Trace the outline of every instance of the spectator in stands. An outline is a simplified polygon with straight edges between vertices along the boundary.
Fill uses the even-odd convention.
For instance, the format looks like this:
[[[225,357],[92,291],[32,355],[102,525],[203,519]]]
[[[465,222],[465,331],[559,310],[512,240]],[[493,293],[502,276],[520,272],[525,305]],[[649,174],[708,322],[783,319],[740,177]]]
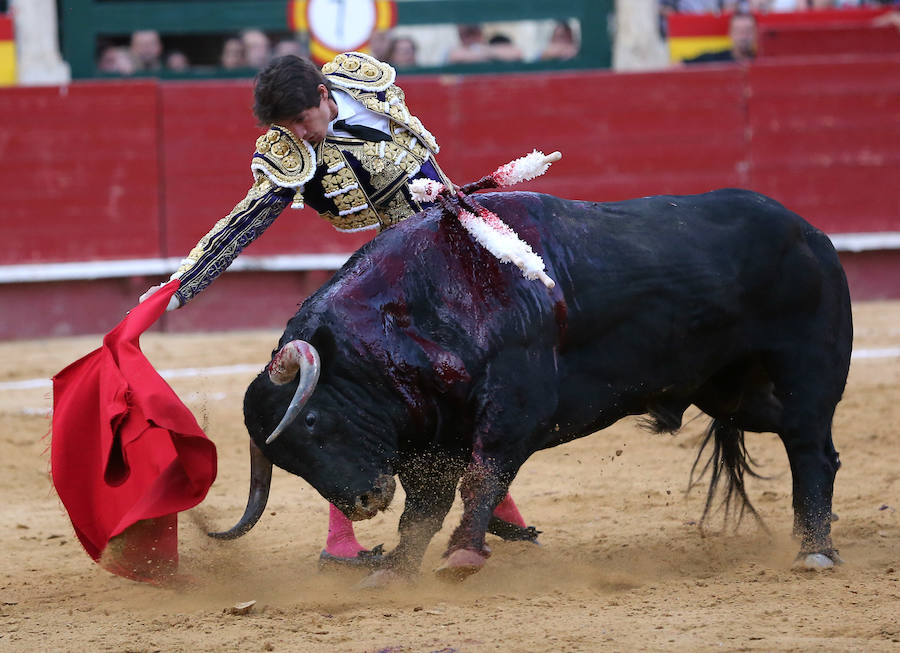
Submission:
[[[381,61],[387,61],[389,54],[388,52],[390,47],[392,38],[390,30],[375,30],[371,36],[368,45],[368,51],[373,57]]]
[[[722,9],[726,12],[739,12],[762,13],[766,13],[773,10],[773,0],[724,0],[722,4]]]
[[[337,229],[352,231],[367,229],[384,230],[418,212],[423,207],[408,191],[413,179],[431,179],[453,187],[436,163],[437,142],[417,118],[407,118],[402,91],[392,83],[395,71],[387,64],[360,53],[348,53],[319,69],[307,59],[289,55],[275,59],[258,75],[254,90],[254,112],[260,123],[271,126],[257,141],[251,167],[256,182],[245,197],[226,218],[218,221],[184,260],[171,279],[180,279],[180,284],[167,309],[179,308],[202,292],[242,251],[270,225],[289,204],[309,205]],[[320,561],[365,566],[369,557],[357,540],[350,520],[331,505],[328,539]],[[505,522],[506,531],[529,532],[509,494],[493,513]],[[367,102],[377,91],[388,101]],[[152,288],[140,298],[142,302],[162,286]],[[398,104],[405,110],[389,111]]]
[[[417,64],[417,47],[416,43],[411,37],[405,36],[398,36],[391,39],[387,53],[386,62],[397,68],[404,68],[415,67]]]
[[[273,49],[273,57],[277,57],[289,55],[293,55],[301,57],[309,55],[308,50],[304,44],[296,38],[286,38],[277,42]]]
[[[108,45],[102,49],[97,62],[97,70],[104,73],[123,75],[132,75],[135,71],[135,65],[127,47]]]
[[[246,65],[251,68],[262,69],[267,65],[272,57],[271,43],[269,37],[262,31],[258,29],[248,29],[241,32],[241,39],[244,46]]]
[[[231,70],[241,69],[247,67],[243,42],[240,38],[233,37],[228,39],[224,42],[219,62],[222,69]]]
[[[161,39],[159,33],[154,30],[138,30],[132,33],[130,43],[130,52],[136,71],[159,71],[162,67],[162,58],[163,48]]]
[[[165,66],[167,70],[175,72],[186,72],[190,70],[191,65],[189,59],[186,54],[177,50],[175,50],[167,54],[165,61]]]
[[[510,37],[505,34],[499,33],[492,36],[488,41],[489,59],[495,61],[521,61],[523,57],[521,50],[515,45]]]
[[[481,26],[474,24],[464,24],[457,27],[459,44],[449,51],[446,62],[453,64],[458,63],[469,63],[482,62],[490,60],[490,48],[485,39]]]
[[[688,13],[692,14],[713,13],[719,13],[722,9],[722,0],[660,0],[660,11],[664,16],[673,13]]]
[[[872,4],[863,0],[794,0],[792,9],[787,7],[791,3],[781,0],[779,3],[784,11],[810,11],[836,9],[851,7],[859,7],[863,5]]]
[[[541,54],[541,59],[546,60],[566,60],[574,58],[578,53],[579,47],[576,42],[573,30],[570,24],[565,21],[558,21],[555,25],[549,42]]]
[[[687,59],[683,62],[687,64],[718,62],[737,62],[741,63],[748,62],[754,59],[756,55],[757,39],[757,25],[755,17],[751,13],[737,12],[732,15],[729,24],[729,34],[732,44],[731,49],[705,53],[691,59]]]

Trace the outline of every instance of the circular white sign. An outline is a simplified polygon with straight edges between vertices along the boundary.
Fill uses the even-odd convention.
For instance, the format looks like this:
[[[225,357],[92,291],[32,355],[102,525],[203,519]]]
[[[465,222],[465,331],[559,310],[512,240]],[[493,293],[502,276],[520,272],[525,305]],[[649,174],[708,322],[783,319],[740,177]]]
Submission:
[[[307,7],[307,20],[311,34],[324,45],[333,50],[339,52],[354,50],[360,47],[368,41],[376,25],[376,7],[375,0],[309,0]]]

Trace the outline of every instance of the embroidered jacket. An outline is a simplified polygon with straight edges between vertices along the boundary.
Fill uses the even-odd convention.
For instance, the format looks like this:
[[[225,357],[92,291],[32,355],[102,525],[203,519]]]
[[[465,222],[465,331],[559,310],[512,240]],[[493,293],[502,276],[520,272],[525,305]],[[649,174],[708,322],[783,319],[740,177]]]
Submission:
[[[296,138],[290,130],[275,124],[258,139],[251,163],[254,183],[246,197],[194,247],[173,276],[182,279],[176,295],[182,306],[208,286],[238,255],[245,247],[263,232],[288,205],[298,208],[308,205],[340,230],[384,229],[418,212],[423,207],[411,197],[408,186],[416,178],[426,177],[448,183],[433,157],[440,149],[433,136],[407,108],[403,91],[394,84],[395,72],[391,66],[362,53],[351,52],[338,55],[321,69],[334,86],[347,93],[369,110],[387,118],[390,131],[387,140],[374,142],[350,137],[328,136],[316,146]]]

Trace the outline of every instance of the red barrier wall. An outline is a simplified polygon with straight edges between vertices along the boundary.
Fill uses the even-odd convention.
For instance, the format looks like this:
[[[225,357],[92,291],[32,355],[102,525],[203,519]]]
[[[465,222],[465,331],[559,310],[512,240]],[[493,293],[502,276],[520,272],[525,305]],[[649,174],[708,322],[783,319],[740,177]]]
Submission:
[[[892,187],[900,175],[900,57],[880,60],[852,60],[828,63],[759,64],[750,68],[748,74],[748,127],[750,135],[747,154],[750,187],[778,199],[827,232],[900,231],[900,200]]]
[[[65,87],[0,89],[0,190],[4,247],[0,249],[0,264],[158,256],[161,225],[159,206],[159,121],[158,86],[155,82],[81,83]]]
[[[751,67],[713,66],[640,74],[616,74],[605,72],[417,77],[402,80],[410,106],[441,142],[440,163],[458,184],[473,180],[533,148],[563,151],[564,157],[549,173],[526,187],[579,199],[610,200],[660,193],[693,193],[724,186],[744,186],[769,194],[828,232],[900,231],[900,201],[894,187],[900,171],[900,57],[888,57],[760,63]],[[252,97],[249,81],[77,83],[63,88],[0,89],[0,221],[6,241],[0,264],[182,256],[243,197],[251,181],[249,163],[258,129],[250,112]],[[57,335],[107,329],[157,277],[102,281],[0,285],[0,299],[6,307],[12,301],[23,310],[0,317],[0,338],[38,336],[45,327]],[[186,310],[167,317],[170,329],[282,326],[304,294],[324,280],[323,274],[227,274]],[[373,234],[339,234],[310,210],[286,212],[247,254],[350,252]],[[865,279],[866,254],[854,255],[853,291],[856,297],[900,296],[895,252],[879,257],[875,281]],[[37,327],[48,313],[54,315],[54,326]]]

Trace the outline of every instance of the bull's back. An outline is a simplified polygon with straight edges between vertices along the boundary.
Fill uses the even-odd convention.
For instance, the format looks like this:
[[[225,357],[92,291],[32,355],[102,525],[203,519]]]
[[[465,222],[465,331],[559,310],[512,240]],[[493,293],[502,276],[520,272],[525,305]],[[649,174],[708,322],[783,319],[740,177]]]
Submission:
[[[843,271],[827,236],[777,202],[758,193],[736,189],[725,189],[692,196],[656,196],[611,203],[580,202],[524,192],[492,195],[483,200],[525,237],[540,232],[542,253],[550,274],[559,284],[569,306],[570,326],[577,329],[583,316],[585,329],[597,329],[597,316],[612,322],[644,312],[663,311],[654,318],[678,320],[678,314],[693,313],[695,321],[725,319],[727,313],[747,314],[805,310],[819,299],[822,292],[839,292]]]

